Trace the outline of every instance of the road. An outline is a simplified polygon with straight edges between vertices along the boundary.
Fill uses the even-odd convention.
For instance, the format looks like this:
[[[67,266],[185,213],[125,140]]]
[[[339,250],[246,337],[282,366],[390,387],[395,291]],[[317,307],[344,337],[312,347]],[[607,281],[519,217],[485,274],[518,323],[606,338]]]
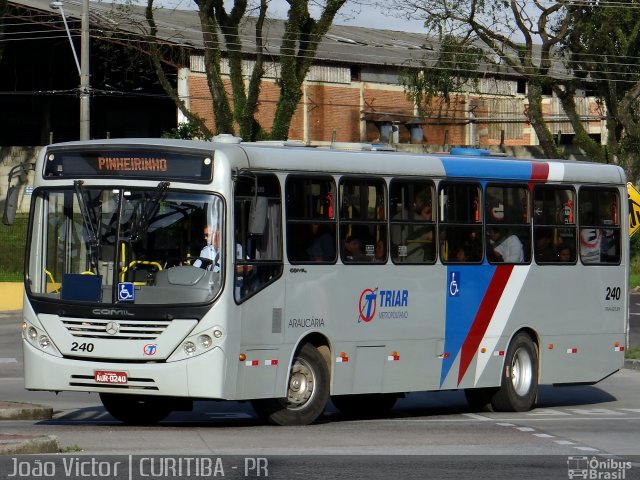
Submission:
[[[114,421],[104,410],[95,394],[71,393],[27,392],[22,387],[18,316],[0,314],[0,391],[4,400],[26,401],[51,405],[55,412],[53,421],[5,421],[0,424],[3,433],[55,435],[66,454],[86,456],[122,456],[129,461],[149,455],[222,457],[227,466],[227,476],[239,472],[247,459],[266,458],[271,466],[271,478],[336,478],[350,475],[354,478],[476,478],[479,470],[484,478],[567,478],[567,462],[598,458],[632,462],[625,470],[625,479],[640,477],[640,371],[624,369],[594,386],[540,387],[537,409],[524,413],[471,413],[461,392],[414,393],[399,401],[388,418],[355,421],[345,418],[329,405],[321,422],[305,427],[274,427],[260,424],[248,403],[228,402],[196,402],[194,412],[176,412],[156,427],[129,427]],[[640,314],[640,296],[633,294],[631,304]],[[597,467],[611,478],[610,462]]]

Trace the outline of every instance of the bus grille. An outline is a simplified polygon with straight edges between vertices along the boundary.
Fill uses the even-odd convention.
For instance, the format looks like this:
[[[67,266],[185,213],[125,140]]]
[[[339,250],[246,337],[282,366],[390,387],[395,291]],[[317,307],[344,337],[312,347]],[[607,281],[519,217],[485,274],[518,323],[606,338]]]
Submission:
[[[170,321],[153,321],[107,320],[93,319],[89,320],[85,319],[62,319],[62,323],[72,336],[87,338],[142,340],[151,340],[155,339],[161,335],[171,323]]]

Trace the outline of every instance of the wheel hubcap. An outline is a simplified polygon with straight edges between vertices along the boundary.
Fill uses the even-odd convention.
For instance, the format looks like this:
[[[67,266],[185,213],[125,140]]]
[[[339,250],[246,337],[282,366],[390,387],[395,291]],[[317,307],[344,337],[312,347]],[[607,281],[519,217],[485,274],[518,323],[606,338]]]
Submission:
[[[292,367],[290,378],[288,396],[288,401],[291,407],[295,408],[303,406],[310,400],[314,392],[315,378],[314,373],[307,363],[298,358]]]
[[[511,367],[511,379],[514,390],[519,396],[525,396],[530,390],[532,382],[533,369],[532,360],[530,356],[526,350],[519,348],[514,355]]]

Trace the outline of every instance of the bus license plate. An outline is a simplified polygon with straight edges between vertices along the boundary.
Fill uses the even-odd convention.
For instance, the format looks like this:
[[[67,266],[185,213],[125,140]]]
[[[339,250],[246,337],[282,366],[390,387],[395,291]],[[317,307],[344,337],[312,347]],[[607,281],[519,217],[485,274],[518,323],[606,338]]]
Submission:
[[[128,377],[127,372],[119,371],[94,371],[94,378],[97,383],[116,384],[128,384]]]

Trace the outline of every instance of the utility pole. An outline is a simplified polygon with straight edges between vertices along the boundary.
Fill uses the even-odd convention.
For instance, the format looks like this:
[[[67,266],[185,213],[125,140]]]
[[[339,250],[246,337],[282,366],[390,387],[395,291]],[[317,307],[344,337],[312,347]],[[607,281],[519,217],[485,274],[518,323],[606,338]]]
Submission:
[[[80,140],[86,140],[90,139],[90,70],[89,61],[90,57],[89,53],[90,49],[89,20],[89,0],[82,0],[81,33],[81,50],[80,63],[78,60],[75,48],[63,8],[63,2],[59,0],[50,2],[50,7],[56,10],[60,10],[68,37],[80,79]]]
[[[80,140],[86,140],[90,139],[90,78],[89,74],[90,70],[89,65],[90,57],[89,53],[90,49],[89,20],[89,0],[83,0],[82,8],[81,29],[81,61],[80,84]]]

